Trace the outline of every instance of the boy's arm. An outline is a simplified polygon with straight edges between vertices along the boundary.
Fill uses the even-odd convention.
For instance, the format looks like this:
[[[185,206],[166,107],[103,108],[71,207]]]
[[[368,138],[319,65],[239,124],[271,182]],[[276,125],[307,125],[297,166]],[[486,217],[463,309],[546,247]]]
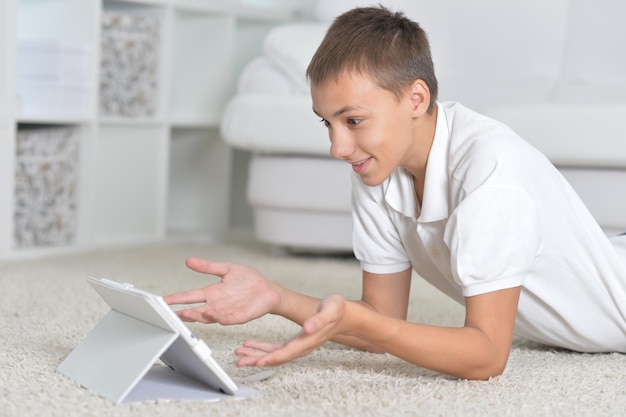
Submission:
[[[412,323],[380,314],[357,303],[348,302],[337,296],[328,297],[320,305],[319,312],[304,323],[302,331],[286,343],[274,344],[250,341],[236,351],[241,357],[238,364],[244,366],[258,366],[275,365],[289,361],[306,354],[336,334],[348,334],[377,346],[394,355],[417,365],[461,378],[474,379],[484,379],[501,374],[505,368],[511,345],[520,291],[520,287],[517,287],[466,298],[466,318],[464,327],[450,328]]]
[[[204,287],[164,296],[166,303],[179,305],[200,304],[176,311],[182,320],[190,322],[219,323],[224,325],[245,323],[269,313],[281,315],[301,325],[316,313],[321,300],[289,290],[265,278],[256,269],[237,264],[213,262],[195,258],[190,258],[185,262],[189,268],[197,272],[218,277],[219,281]],[[384,315],[405,319],[407,313],[411,274],[411,269],[396,274],[378,275],[363,273],[363,297],[359,303]],[[333,340],[350,346],[373,351],[380,350],[368,343],[353,337],[345,337],[338,335]]]
[[[363,271],[362,297],[360,301],[354,301],[363,307],[385,316],[405,320],[407,316],[411,281],[411,268],[398,273],[388,274],[373,274]],[[280,315],[301,325],[318,311],[321,300],[283,288],[281,297],[282,305],[271,312]],[[360,338],[352,336],[337,334],[331,340],[338,343],[372,352],[383,353],[384,349]]]
[[[346,309],[346,315],[351,317],[351,326],[356,334],[394,355],[420,366],[462,378],[473,379],[484,379],[501,374],[505,368],[511,346],[521,286],[466,298],[466,317],[464,326],[459,328],[440,327],[406,322],[379,317],[351,306]]]

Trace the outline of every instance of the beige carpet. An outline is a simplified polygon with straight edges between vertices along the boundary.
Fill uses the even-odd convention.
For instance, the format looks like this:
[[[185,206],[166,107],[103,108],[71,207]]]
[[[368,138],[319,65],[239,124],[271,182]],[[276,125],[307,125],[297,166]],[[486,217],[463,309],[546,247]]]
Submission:
[[[626,414],[626,355],[614,354],[587,355],[548,349],[516,339],[505,375],[485,382],[457,380],[404,363],[390,356],[364,353],[330,343],[307,357],[280,367],[271,379],[247,384],[264,392],[263,397],[208,403],[193,401],[155,401],[117,406],[87,391],[55,371],[58,365],[96,324],[109,308],[83,280],[89,275],[102,276],[136,285],[161,294],[203,285],[211,280],[185,269],[184,262],[187,255],[255,265],[268,276],[292,288],[320,297],[335,292],[351,298],[360,296],[360,274],[358,264],[351,258],[276,255],[263,247],[240,245],[173,245],[98,252],[0,262],[0,416],[151,416],[432,416],[622,416]],[[297,327],[281,318],[267,317],[246,325],[230,327],[192,325],[193,330],[208,342],[218,360],[234,377],[245,377],[255,371],[233,367],[233,349],[248,338],[282,340],[297,331]],[[410,319],[453,326],[462,323],[463,309],[416,279],[412,293]]]

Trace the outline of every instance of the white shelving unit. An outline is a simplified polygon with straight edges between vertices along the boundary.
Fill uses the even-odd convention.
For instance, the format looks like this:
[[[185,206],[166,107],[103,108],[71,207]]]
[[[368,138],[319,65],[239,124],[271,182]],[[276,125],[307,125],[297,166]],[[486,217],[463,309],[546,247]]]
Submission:
[[[12,231],[12,227],[6,219],[10,218],[13,205],[13,196],[3,192],[13,185],[12,177],[14,172],[13,168],[14,140],[14,127],[9,114],[11,85],[14,78],[14,68],[9,65],[0,65],[0,189],[2,193],[0,197],[0,230],[0,247],[6,251],[9,236]],[[15,55],[15,34],[13,18],[14,12],[14,4],[10,2],[0,2],[0,57],[9,57]]]
[[[0,202],[0,257],[71,249],[79,247],[150,242],[177,236],[219,240],[228,230],[230,190],[231,150],[220,140],[218,125],[224,105],[233,92],[238,73],[243,63],[257,52],[263,35],[276,24],[292,19],[299,11],[283,6],[260,6],[258,2],[234,0],[5,0],[0,3]],[[70,127],[79,138],[78,162],[73,165],[52,153],[44,153],[55,160],[49,164],[34,150],[29,163],[49,175],[49,165],[57,164],[60,173],[40,181],[47,187],[54,181],[62,183],[52,191],[38,189],[31,184],[38,178],[17,154],[19,138],[27,131]],[[15,195],[18,187],[24,192],[36,195],[41,206],[20,207],[22,217],[33,222],[31,229],[23,230],[25,222],[17,222],[17,204],[23,204]],[[61,228],[65,241],[51,244],[45,239],[46,227]],[[47,210],[48,225],[36,224],[36,216]],[[63,196],[62,214],[57,215],[54,197]],[[24,245],[23,234],[33,237],[37,238]],[[126,27],[117,18],[133,20]],[[30,169],[25,181],[22,170]],[[116,65],[103,65],[111,59]],[[62,216],[76,217],[68,222]],[[103,27],[105,21],[115,28]],[[304,3],[295,1],[294,8]]]

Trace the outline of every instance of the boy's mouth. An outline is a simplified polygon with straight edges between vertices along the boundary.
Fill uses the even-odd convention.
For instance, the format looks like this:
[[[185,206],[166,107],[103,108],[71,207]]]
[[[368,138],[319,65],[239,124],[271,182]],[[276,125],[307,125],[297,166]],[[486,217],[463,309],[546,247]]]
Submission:
[[[351,163],[352,167],[355,172],[359,174],[364,173],[367,168],[368,165],[372,158],[371,157],[360,161],[352,162]]]
[[[359,161],[355,162],[351,162],[351,164],[354,166],[358,166],[356,167],[360,166],[369,160],[371,158],[369,158]]]

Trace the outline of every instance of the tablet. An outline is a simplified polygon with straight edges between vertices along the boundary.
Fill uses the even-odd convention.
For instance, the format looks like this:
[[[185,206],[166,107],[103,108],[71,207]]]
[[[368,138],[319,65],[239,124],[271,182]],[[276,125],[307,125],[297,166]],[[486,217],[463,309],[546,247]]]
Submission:
[[[113,310],[157,327],[174,332],[179,335],[169,348],[159,358],[172,369],[193,379],[203,383],[212,388],[231,395],[237,392],[238,386],[215,360],[210,349],[205,342],[197,337],[180,319],[161,296],[135,288],[132,284],[121,283],[104,278],[98,279],[90,277],[87,281],[109,305]]]

